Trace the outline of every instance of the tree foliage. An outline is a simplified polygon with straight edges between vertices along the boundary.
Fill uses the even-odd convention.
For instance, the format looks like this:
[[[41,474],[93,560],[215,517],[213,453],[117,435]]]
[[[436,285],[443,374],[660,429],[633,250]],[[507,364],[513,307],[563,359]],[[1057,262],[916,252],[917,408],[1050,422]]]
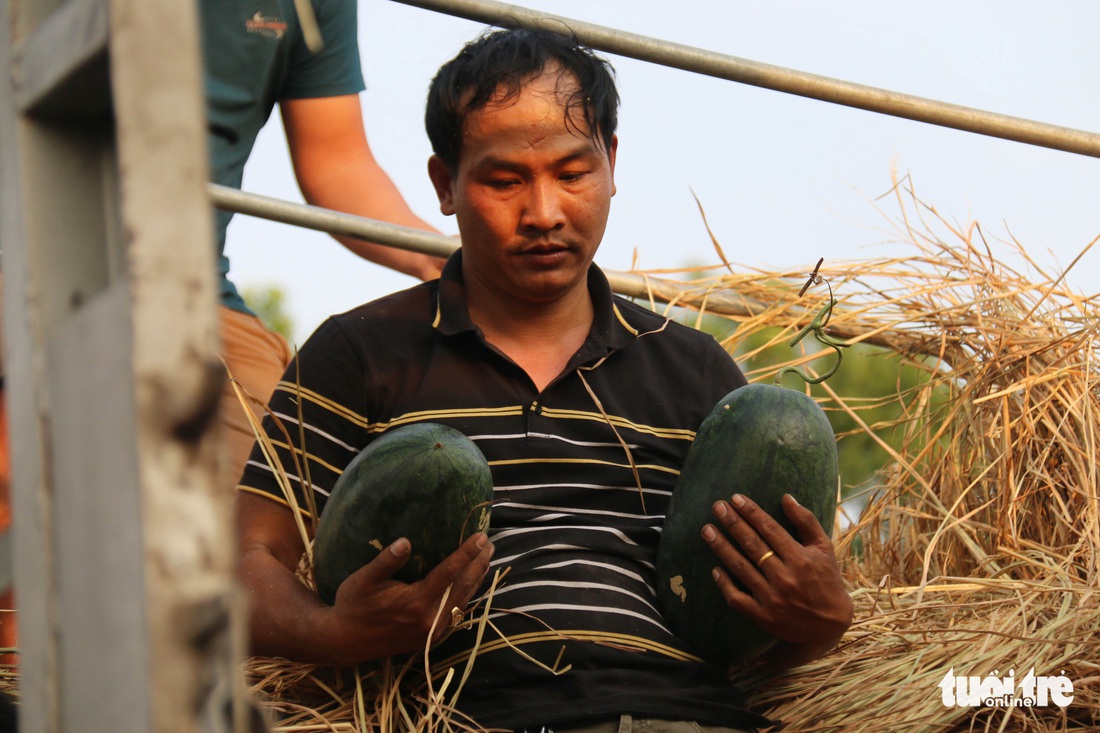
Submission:
[[[281,335],[289,341],[293,341],[294,322],[287,308],[287,298],[285,289],[277,284],[269,284],[244,288],[241,294],[247,305],[264,323],[267,327]]]
[[[843,360],[837,372],[827,380],[828,389],[821,385],[810,385],[810,392],[824,407],[838,439],[839,469],[845,494],[873,483],[876,473],[890,461],[890,450],[900,447],[909,412],[908,405],[916,387],[929,379],[928,367],[919,361],[907,360],[882,349],[857,344],[844,350]],[[818,348],[809,338],[793,348],[784,343],[764,347],[776,337],[776,331],[764,330],[738,341],[735,323],[723,318],[683,312],[677,320],[709,332],[722,342],[733,345],[739,366],[754,381],[770,382],[782,365],[806,349]],[[820,360],[806,365],[818,374],[831,368],[837,357],[831,349],[820,350]],[[782,386],[802,390],[807,386],[794,375],[786,375]],[[830,391],[837,395],[838,401],[831,398]],[[846,405],[848,410],[842,408],[838,400]],[[860,423],[871,429],[869,433]]]

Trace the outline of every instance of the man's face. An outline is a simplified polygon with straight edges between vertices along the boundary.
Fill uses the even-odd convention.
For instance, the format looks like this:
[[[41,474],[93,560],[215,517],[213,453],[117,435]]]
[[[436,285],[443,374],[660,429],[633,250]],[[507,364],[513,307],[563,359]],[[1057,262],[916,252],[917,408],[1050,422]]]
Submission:
[[[466,117],[457,172],[452,173],[434,156],[428,165],[444,214],[455,214],[463,241],[463,261],[467,288],[484,288],[503,299],[529,303],[548,303],[586,286],[586,273],[602,238],[614,189],[613,174],[616,143],[607,151],[585,136],[584,119],[572,120],[567,127],[562,92],[571,92],[573,81],[552,71],[526,82],[518,97],[506,102],[493,102]]]

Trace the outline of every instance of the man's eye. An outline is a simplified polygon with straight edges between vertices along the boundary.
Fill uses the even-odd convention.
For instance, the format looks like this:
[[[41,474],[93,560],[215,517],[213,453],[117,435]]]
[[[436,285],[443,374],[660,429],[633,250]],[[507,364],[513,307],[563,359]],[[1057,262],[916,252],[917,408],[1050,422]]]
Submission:
[[[586,172],[565,172],[560,175],[560,179],[567,182],[575,182],[581,180],[584,176]]]
[[[518,184],[518,181],[514,179],[494,179],[489,181],[488,180],[488,185],[493,188],[500,189],[506,189]]]

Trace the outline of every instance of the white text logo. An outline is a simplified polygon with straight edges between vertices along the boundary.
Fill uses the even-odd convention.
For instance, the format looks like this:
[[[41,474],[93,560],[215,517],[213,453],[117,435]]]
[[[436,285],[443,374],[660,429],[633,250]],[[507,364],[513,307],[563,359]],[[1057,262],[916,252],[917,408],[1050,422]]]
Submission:
[[[1073,682],[1063,674],[1055,676],[1036,676],[1033,668],[1017,683],[1013,669],[1005,676],[1000,678],[998,670],[984,678],[973,676],[955,676],[953,667],[939,683],[944,706],[977,707],[1040,707],[1053,704],[1064,708],[1073,702]]]

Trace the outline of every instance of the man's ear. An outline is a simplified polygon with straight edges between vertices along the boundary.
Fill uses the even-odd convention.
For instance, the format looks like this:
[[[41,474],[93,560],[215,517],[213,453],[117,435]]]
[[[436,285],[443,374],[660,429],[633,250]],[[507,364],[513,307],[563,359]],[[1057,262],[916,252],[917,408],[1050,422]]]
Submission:
[[[438,156],[433,154],[428,161],[428,172],[440,203],[440,210],[442,214],[449,216],[455,213],[453,202],[453,177],[449,168]]]
[[[611,139],[610,149],[608,151],[608,156],[611,173],[612,186],[611,195],[614,196],[616,192],[616,189],[614,181],[614,175],[618,140],[617,135],[613,135]]]

